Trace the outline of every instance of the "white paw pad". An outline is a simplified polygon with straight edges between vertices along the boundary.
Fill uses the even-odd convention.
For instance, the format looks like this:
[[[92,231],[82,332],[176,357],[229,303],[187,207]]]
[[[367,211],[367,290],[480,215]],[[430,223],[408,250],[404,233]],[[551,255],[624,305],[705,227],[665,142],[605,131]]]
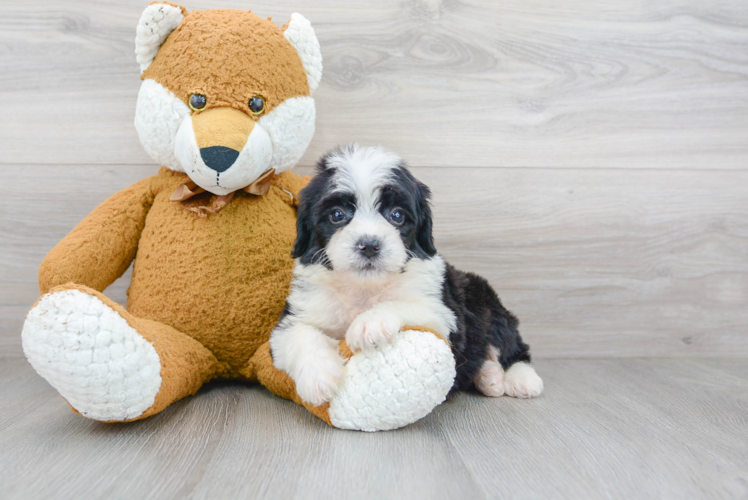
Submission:
[[[531,398],[539,396],[543,389],[543,382],[530,364],[523,362],[518,362],[509,367],[505,375],[505,393],[509,396],[519,398]]]
[[[331,423],[337,428],[369,431],[388,430],[405,426],[422,418],[445,399],[454,382],[455,372],[455,363],[450,347],[443,341],[430,333],[415,331],[406,331],[396,336],[392,342],[374,349],[367,349],[356,354],[348,361],[345,382],[330,402],[329,413]]]
[[[36,371],[44,378],[81,414],[92,419],[104,421],[122,421],[137,417],[152,406],[161,386],[160,359],[154,347],[148,342],[117,313],[97,298],[77,290],[66,290],[45,295],[27,316],[22,333],[23,348],[27,358]]]

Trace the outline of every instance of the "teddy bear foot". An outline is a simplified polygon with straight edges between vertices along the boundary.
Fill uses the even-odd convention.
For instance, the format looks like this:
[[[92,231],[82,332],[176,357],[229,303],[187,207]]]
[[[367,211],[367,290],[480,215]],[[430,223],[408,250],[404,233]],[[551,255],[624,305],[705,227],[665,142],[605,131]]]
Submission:
[[[391,430],[413,423],[430,413],[437,405],[444,401],[453,384],[455,376],[455,364],[452,352],[447,343],[432,333],[418,330],[407,330],[402,332],[391,342],[373,349],[366,349],[356,353],[349,359],[343,384],[329,403],[328,412],[330,423],[337,428],[368,431]]]
[[[46,294],[28,314],[22,332],[23,349],[27,358],[36,371],[52,385],[77,412],[88,418],[103,421],[124,421],[138,417],[153,405],[161,385],[161,362],[155,348],[138,333],[123,317],[97,297],[76,289],[68,289]]]

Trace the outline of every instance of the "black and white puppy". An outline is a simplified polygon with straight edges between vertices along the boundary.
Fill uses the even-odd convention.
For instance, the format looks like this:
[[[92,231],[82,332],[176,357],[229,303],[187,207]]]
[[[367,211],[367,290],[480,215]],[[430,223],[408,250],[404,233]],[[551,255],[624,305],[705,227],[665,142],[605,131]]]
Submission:
[[[421,326],[433,329],[449,340],[456,363],[456,376],[452,390],[466,390],[474,386],[487,396],[535,397],[541,393],[544,384],[530,364],[529,348],[520,337],[517,318],[504,307],[487,281],[477,275],[460,271],[448,264],[437,254],[433,241],[429,189],[413,177],[400,157],[379,148],[362,148],[355,144],[329,152],[318,162],[316,176],[300,194],[297,226],[298,232],[292,255],[297,261],[286,307],[270,340],[275,367],[287,372],[295,382],[299,397],[316,406],[332,399],[344,376],[344,361],[338,351],[338,341],[344,338],[354,351],[373,347],[389,341],[405,326]]]

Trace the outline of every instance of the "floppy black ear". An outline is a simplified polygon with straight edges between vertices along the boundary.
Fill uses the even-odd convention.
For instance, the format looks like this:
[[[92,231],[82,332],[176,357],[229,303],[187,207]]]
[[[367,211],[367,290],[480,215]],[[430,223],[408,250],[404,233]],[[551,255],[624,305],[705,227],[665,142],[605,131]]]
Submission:
[[[429,188],[421,182],[416,180],[416,200],[419,214],[418,217],[416,235],[416,242],[427,255],[431,257],[437,253],[433,240],[432,229],[432,214],[429,200],[431,196],[431,192]]]
[[[300,194],[301,202],[297,211],[297,236],[291,254],[292,258],[297,258],[301,257],[311,250],[313,242],[313,232],[312,205],[309,201],[305,199],[304,194],[305,188]]]

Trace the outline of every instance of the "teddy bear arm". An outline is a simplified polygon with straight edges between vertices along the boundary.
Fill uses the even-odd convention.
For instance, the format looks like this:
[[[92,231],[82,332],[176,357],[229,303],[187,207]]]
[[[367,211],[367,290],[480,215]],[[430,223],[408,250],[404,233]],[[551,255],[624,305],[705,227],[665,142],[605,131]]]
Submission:
[[[72,282],[102,291],[124,273],[134,259],[147,214],[153,202],[154,195],[151,189],[152,178],[148,178],[114,194],[95,209],[50,251],[41,264],[39,272],[39,284],[41,293],[45,294],[53,287]]]

